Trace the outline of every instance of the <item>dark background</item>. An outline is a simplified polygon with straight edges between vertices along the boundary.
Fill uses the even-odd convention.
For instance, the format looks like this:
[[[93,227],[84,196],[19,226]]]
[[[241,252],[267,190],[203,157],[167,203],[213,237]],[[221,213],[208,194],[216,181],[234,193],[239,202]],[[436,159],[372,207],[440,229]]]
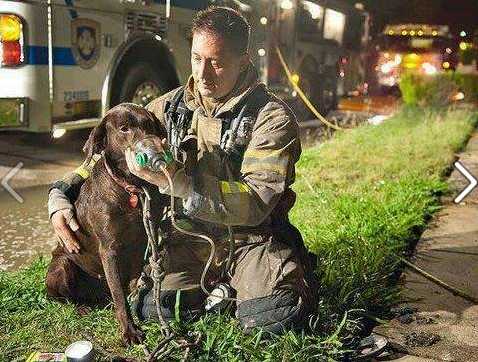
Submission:
[[[478,29],[478,0],[347,0],[349,3],[354,4],[360,2],[364,4],[365,8],[370,14],[372,18],[372,33],[380,32],[385,24],[402,23],[427,23],[437,25],[450,25],[451,30],[454,35],[458,35],[464,29],[470,39],[475,29]]]

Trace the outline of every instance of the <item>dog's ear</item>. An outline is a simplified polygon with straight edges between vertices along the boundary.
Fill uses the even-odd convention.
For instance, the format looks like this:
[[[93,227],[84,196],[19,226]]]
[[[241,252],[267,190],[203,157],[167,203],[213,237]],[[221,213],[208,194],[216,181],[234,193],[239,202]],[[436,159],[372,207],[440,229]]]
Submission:
[[[83,147],[83,151],[86,155],[87,162],[90,161],[94,154],[99,154],[105,149],[106,145],[106,117],[104,117],[100,124],[95,127],[91,132],[88,139]]]
[[[153,112],[149,111],[148,110],[148,114],[153,126],[153,132],[157,135],[161,137],[167,137],[167,132],[166,128],[163,124],[157,117]]]

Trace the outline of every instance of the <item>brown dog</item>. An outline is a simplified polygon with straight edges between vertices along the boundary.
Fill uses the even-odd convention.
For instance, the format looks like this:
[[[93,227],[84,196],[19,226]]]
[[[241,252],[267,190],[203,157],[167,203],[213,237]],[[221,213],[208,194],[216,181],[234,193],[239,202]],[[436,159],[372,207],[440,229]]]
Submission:
[[[109,110],[102,121],[91,133],[83,149],[89,160],[95,154],[103,153],[103,158],[96,162],[89,178],[82,185],[75,206],[80,229],[76,233],[81,249],[80,254],[72,254],[59,245],[52,253],[53,258],[49,267],[46,280],[48,295],[57,299],[68,300],[80,305],[88,305],[102,303],[112,297],[115,309],[116,317],[120,324],[123,341],[128,344],[141,342],[144,336],[142,332],[134,323],[126,299],[129,283],[141,275],[143,259],[147,244],[147,237],[143,226],[141,204],[134,194],[141,190],[141,186],[152,186],[129,172],[124,155],[126,148],[147,136],[154,135],[162,138],[166,137],[166,131],[154,115],[143,108],[132,104],[121,104]],[[156,187],[151,187],[153,217],[158,221],[169,198],[159,194]]]

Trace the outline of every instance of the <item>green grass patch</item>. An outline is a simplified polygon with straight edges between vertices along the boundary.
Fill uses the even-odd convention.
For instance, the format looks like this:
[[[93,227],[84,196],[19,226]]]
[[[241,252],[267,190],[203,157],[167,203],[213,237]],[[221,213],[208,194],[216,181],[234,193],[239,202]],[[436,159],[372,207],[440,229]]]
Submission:
[[[469,112],[456,110],[437,113],[426,111],[408,110],[379,126],[365,126],[339,135],[327,143],[305,150],[299,165],[295,189],[300,196],[292,212],[292,219],[302,232],[309,247],[320,258],[321,293],[331,309],[335,308],[342,312],[351,308],[362,308],[371,313],[386,307],[396,299],[396,291],[389,277],[396,270],[397,262],[395,255],[403,254],[425,225],[427,219],[438,207],[438,196],[448,190],[444,178],[454,158],[454,154],[463,147],[476,122],[476,117]]]
[[[341,360],[351,346],[365,316],[378,318],[396,300],[398,292],[391,277],[398,267],[396,255],[403,255],[425,226],[430,215],[439,208],[438,196],[448,190],[444,179],[454,158],[454,153],[463,148],[477,121],[476,113],[464,110],[453,110],[437,113],[426,111],[408,110],[379,126],[365,126],[341,133],[327,143],[305,150],[298,166],[295,189],[300,197],[292,212],[292,219],[302,232],[307,244],[319,257],[320,299],[318,316],[310,323],[314,325],[312,334],[291,333],[267,340],[260,331],[244,336],[233,317],[209,315],[192,324],[174,323],[173,327],[177,332],[198,331],[203,335],[199,348],[191,351],[191,360],[212,361]],[[78,316],[72,306],[48,301],[43,283],[48,261],[41,259],[20,272],[0,272],[0,360],[22,359],[34,350],[61,351],[72,341],[87,338],[110,353],[139,357],[144,355],[139,346],[126,349],[120,345],[117,325],[111,308],[97,309],[83,317]],[[158,325],[153,322],[141,326],[147,333],[147,343],[152,349],[160,336]],[[171,355],[173,360],[180,355]]]
[[[463,93],[465,102],[478,102],[478,76],[473,74],[463,74],[449,71],[431,76],[416,74],[412,72],[407,73],[402,76],[399,84],[403,102],[409,106],[429,107],[442,109],[447,107],[453,103],[453,97],[459,91]]]

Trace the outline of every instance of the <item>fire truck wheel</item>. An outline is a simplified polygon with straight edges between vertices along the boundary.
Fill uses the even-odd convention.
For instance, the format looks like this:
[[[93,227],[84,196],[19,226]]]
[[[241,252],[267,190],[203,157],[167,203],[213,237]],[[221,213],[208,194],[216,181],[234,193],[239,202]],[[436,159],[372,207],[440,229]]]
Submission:
[[[304,72],[303,79],[300,81],[299,85],[307,99],[318,109],[320,109],[320,90],[317,83],[317,75],[309,74]],[[296,101],[294,107],[297,117],[299,121],[305,121],[317,118],[312,112],[305,104],[300,97],[297,96]]]
[[[320,95],[321,97],[319,110],[324,117],[332,110],[336,109],[337,105],[337,88],[336,83],[333,79],[329,78],[325,78],[321,85]]]
[[[161,78],[158,72],[149,63],[143,62],[131,67],[127,72],[122,83],[119,95],[119,102],[131,102],[144,106],[154,99],[165,93],[167,89],[165,83]]]

